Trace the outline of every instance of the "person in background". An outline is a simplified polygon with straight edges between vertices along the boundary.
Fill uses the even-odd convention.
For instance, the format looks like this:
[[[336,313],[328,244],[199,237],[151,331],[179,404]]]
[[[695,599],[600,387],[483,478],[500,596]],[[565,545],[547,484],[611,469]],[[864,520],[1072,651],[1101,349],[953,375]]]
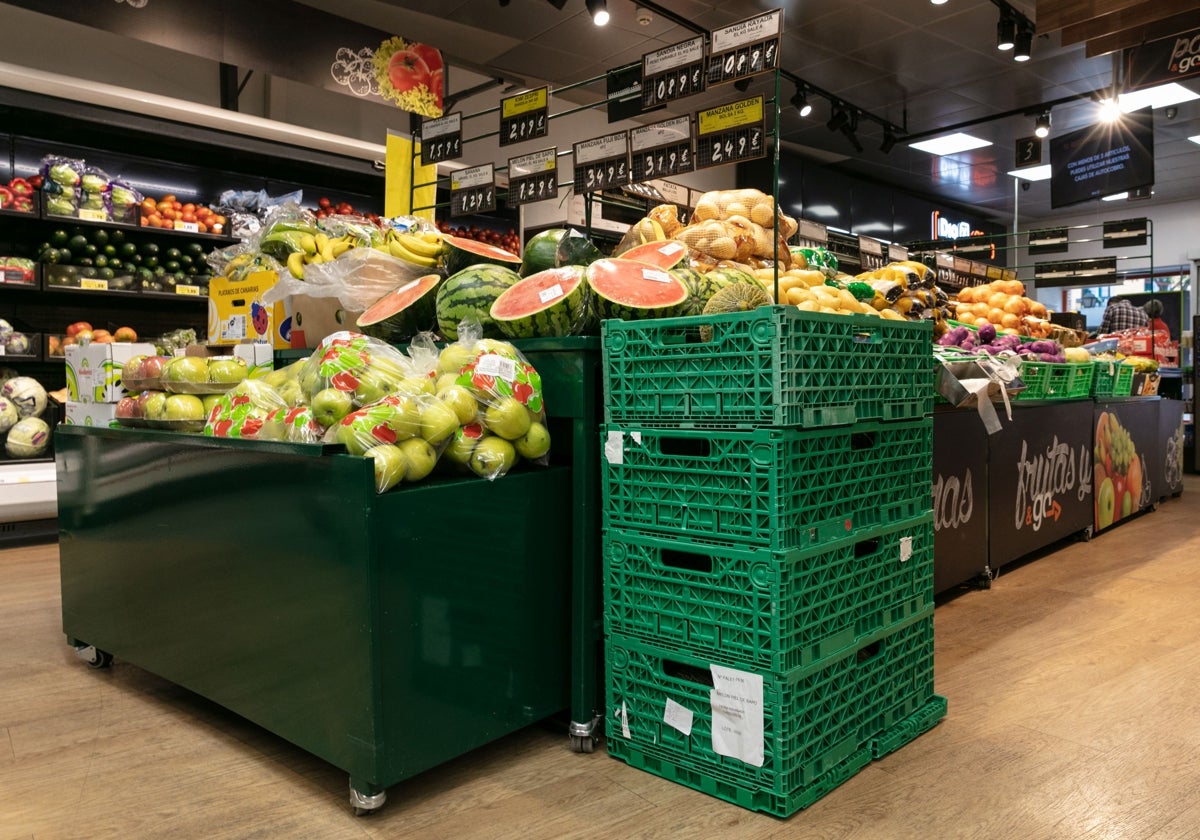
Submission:
[[[1110,300],[1103,315],[1099,333],[1104,334],[1141,327],[1148,327],[1149,319],[1145,310],[1135,306],[1127,299],[1118,298]]]
[[[1155,333],[1162,333],[1170,337],[1170,329],[1166,322],[1160,318],[1164,310],[1163,303],[1157,299],[1150,299],[1143,306],[1148,318],[1150,329]]]

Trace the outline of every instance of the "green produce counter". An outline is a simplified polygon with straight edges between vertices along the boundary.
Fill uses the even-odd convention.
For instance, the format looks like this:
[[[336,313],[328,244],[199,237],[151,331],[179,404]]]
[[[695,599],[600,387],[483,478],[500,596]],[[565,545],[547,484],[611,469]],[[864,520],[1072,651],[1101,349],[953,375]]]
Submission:
[[[385,788],[567,707],[571,665],[572,473],[562,466],[518,471],[500,480],[439,479],[375,495],[370,462],[314,446],[223,440],[151,431],[62,426],[56,432],[63,626],[66,635],[100,666],[113,655],[203,695],[348,772],[355,809],[369,810],[382,804]]]

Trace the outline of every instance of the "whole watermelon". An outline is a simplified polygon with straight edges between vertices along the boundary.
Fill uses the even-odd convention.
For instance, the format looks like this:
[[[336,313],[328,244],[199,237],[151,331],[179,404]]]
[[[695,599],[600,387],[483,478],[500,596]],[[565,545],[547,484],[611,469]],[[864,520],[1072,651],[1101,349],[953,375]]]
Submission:
[[[559,244],[567,230],[559,228],[552,228],[541,232],[532,237],[525,243],[522,262],[519,273],[524,278],[556,266],[556,256]]]
[[[680,316],[693,316],[702,314],[704,307],[712,296],[718,291],[733,282],[722,275],[712,272],[704,274],[689,268],[675,268],[670,271],[671,275],[683,282],[689,293],[688,299],[681,305],[677,313]]]
[[[467,318],[473,318],[481,324],[483,338],[503,338],[490,315],[491,306],[503,292],[521,280],[520,274],[508,268],[493,264],[481,264],[468,267],[447,278],[437,290],[436,309],[439,332],[448,340],[458,340],[458,323]]]

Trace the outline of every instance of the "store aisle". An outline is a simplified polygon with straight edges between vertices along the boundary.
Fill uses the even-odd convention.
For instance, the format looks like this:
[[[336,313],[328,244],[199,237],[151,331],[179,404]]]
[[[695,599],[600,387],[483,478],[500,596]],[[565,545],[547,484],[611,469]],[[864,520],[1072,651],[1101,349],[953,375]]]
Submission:
[[[957,838],[1178,840],[1199,837],[1200,717],[1195,714],[1200,676],[1200,477],[1186,476],[1185,495],[1088,543],[1065,544],[1056,552],[1006,571],[989,591],[969,591],[937,608],[937,691],[949,698],[949,718],[902,750],[870,766],[823,800],[786,821],[748,812],[627,767],[600,752],[590,757],[569,753],[562,725],[534,727],[393,788],[383,812],[361,820],[349,814],[345,774],[188,692],[119,661],[110,672],[91,671],[74,658],[60,631],[57,549],[53,544],[0,551],[0,840],[188,838],[416,838],[423,840],[614,838],[823,838]]]

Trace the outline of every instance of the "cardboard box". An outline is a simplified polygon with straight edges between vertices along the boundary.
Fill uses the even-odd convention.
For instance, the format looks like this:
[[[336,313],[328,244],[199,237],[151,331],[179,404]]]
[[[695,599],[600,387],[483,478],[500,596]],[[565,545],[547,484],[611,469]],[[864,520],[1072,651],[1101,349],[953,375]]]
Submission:
[[[290,310],[292,314],[291,344],[292,348],[316,348],[324,338],[332,333],[343,330],[358,330],[356,322],[362,311],[345,310],[337,297],[312,297],[305,295],[295,295],[290,297]]]
[[[209,304],[208,333],[210,342],[219,345],[231,345],[262,342],[276,349],[289,349],[292,322],[287,300],[265,305],[261,296],[278,282],[278,275],[273,271],[254,272],[240,282],[218,277],[213,278],[209,287]]]
[[[116,417],[116,403],[89,403],[68,401],[63,422],[65,424],[101,427],[119,427]]]
[[[246,363],[249,373],[249,378],[261,378],[274,369],[273,355],[274,351],[270,346],[264,343],[243,343],[230,347],[226,345],[190,345],[184,350],[183,355],[207,357],[232,356],[243,359]]]
[[[1156,396],[1158,393],[1161,377],[1160,373],[1135,373],[1132,382],[1132,396]]]
[[[126,361],[136,355],[155,355],[155,345],[144,343],[106,343],[104,344],[72,345],[65,348],[68,401],[87,403],[116,403],[127,394],[121,383],[121,370]]]

